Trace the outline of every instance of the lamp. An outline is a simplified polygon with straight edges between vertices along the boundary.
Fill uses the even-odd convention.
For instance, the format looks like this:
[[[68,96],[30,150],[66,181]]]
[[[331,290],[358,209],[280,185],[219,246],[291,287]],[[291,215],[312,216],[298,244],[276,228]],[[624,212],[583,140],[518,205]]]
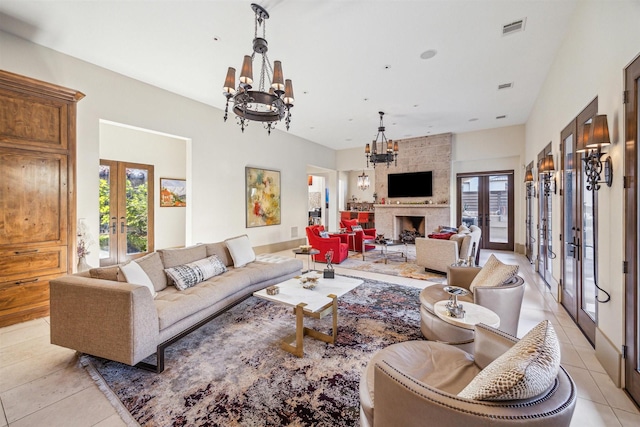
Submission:
[[[550,153],[542,159],[539,169],[539,173],[543,175],[544,193],[545,197],[550,195],[552,190],[555,195],[557,191],[556,187],[555,168],[553,155],[554,154]],[[553,190],[551,187],[551,180],[553,177]]]
[[[593,119],[591,123],[585,123],[583,127],[583,136],[579,141],[576,152],[581,153],[588,153],[583,158],[588,191],[598,191],[600,188],[600,183],[604,182],[610,188],[612,184],[612,161],[609,155],[604,161],[600,160],[604,153],[601,153],[601,147],[611,144],[609,136],[607,119],[606,115],[596,115]],[[601,180],[601,174],[604,169],[604,181]]]
[[[264,122],[269,135],[277,122],[285,118],[286,129],[289,130],[291,119],[291,109],[294,103],[294,94],[291,80],[283,77],[281,61],[275,61],[272,67],[267,56],[268,46],[266,38],[266,21],[269,17],[268,12],[262,6],[252,3],[251,7],[255,14],[255,29],[253,43],[253,52],[250,56],[245,54],[237,88],[235,88],[235,68],[229,66],[223,89],[223,95],[227,98],[225,108],[224,121],[226,122],[228,115],[229,102],[234,102],[233,111],[236,115],[242,131],[248,126],[248,121]],[[262,56],[257,90],[253,89],[253,61],[257,53]],[[258,37],[258,27],[263,27],[262,37]],[[265,86],[265,80],[269,85],[267,89]]]
[[[369,176],[364,173],[364,171],[363,170],[362,175],[358,175],[357,182],[357,186],[363,191],[370,187],[370,183]]]
[[[386,163],[388,168],[392,160],[397,167],[398,143],[387,139],[384,133],[385,129],[383,121],[384,112],[380,111],[379,113],[380,117],[380,124],[378,128],[378,133],[375,140],[373,140],[372,144],[367,143],[365,149],[365,153],[367,160],[367,167],[369,167],[369,162],[372,162],[374,169],[377,163]],[[380,137],[380,148],[378,151],[378,140]]]
[[[536,197],[535,190],[535,186],[533,174],[532,169],[527,169],[524,181],[526,185],[527,194],[527,198]]]

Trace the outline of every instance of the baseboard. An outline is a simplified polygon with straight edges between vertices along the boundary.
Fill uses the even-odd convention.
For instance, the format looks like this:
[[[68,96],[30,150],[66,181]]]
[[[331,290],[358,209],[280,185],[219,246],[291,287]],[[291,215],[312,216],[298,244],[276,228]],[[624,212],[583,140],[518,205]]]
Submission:
[[[253,247],[255,254],[271,253],[283,251],[289,249],[296,248],[307,243],[305,238],[300,238],[293,240],[275,243],[259,246]]]
[[[620,388],[621,384],[622,363],[623,361],[621,352],[616,347],[600,329],[601,328],[596,328],[596,345],[595,347],[596,357],[616,386]]]

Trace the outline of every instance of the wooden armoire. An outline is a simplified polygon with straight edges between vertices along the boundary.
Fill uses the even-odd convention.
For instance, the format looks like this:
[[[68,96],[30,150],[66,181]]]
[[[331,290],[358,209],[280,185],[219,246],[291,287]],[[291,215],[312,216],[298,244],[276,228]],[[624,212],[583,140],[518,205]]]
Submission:
[[[49,315],[49,280],[72,271],[75,262],[76,222],[75,172],[76,132],[76,103],[85,96],[77,91],[0,70],[0,327]]]

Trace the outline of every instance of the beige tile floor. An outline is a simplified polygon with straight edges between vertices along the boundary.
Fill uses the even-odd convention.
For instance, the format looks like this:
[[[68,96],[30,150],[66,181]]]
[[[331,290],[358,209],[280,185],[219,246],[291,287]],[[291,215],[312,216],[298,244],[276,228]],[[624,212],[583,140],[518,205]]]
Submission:
[[[49,344],[49,328],[48,317],[7,327],[0,329],[0,427],[11,426],[53,426],[76,427],[92,426],[107,427],[126,425],[90,378],[78,364],[76,352]],[[622,390],[615,387],[597,360],[593,349],[560,305],[555,302],[542,281],[524,256],[505,252],[495,252],[503,262],[517,263],[521,266],[520,271],[526,282],[526,289],[518,335],[521,336],[541,320],[548,319],[553,323],[561,343],[562,362],[578,386],[578,400],[572,423],[575,427],[596,426],[640,426],[640,412]],[[422,281],[343,269],[336,265],[336,272],[420,287],[425,285]],[[282,255],[292,256],[291,251],[282,251]],[[489,251],[482,251],[482,258],[486,259]]]

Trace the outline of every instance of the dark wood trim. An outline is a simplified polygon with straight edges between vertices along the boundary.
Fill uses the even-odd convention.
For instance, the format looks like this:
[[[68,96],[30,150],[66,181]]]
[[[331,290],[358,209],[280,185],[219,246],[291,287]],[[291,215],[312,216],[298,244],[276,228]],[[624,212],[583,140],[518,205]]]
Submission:
[[[0,70],[0,86],[6,87],[22,93],[34,95],[40,97],[44,96],[66,101],[73,103],[78,101],[86,96],[81,92],[32,78],[9,72],[5,70]]]
[[[638,348],[640,344],[638,340],[638,318],[639,314],[638,299],[638,228],[637,224],[638,216],[637,204],[638,200],[638,113],[638,96],[640,73],[640,56],[637,56],[625,70],[625,91],[627,91],[627,101],[624,107],[625,137],[625,158],[624,173],[626,184],[624,190],[625,251],[624,256],[627,268],[624,281],[625,285],[625,343],[627,347],[627,356],[625,360],[625,387],[627,391],[637,404],[640,404],[640,376],[638,362]]]

